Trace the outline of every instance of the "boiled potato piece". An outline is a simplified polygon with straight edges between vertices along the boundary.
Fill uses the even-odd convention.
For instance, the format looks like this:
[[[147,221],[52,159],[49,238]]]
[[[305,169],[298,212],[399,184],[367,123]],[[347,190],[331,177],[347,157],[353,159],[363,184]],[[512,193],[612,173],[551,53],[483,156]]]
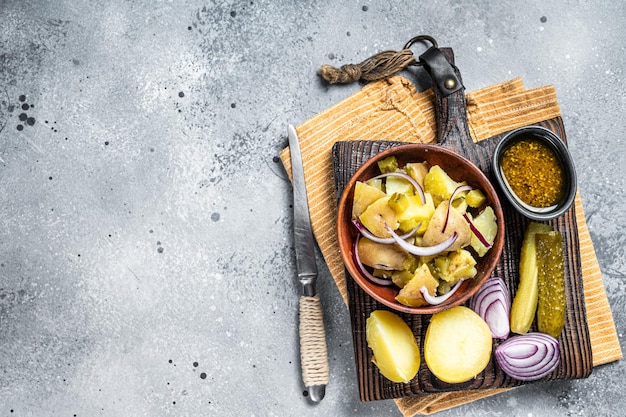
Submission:
[[[445,200],[449,200],[453,192],[460,184],[450,178],[446,172],[438,165],[433,165],[424,179],[424,191],[432,194],[436,204]]]
[[[467,381],[473,378],[485,369],[490,360],[492,351],[492,336],[488,325],[480,316],[465,306],[456,306],[432,316],[426,332],[424,344],[424,356],[427,367],[440,380],[449,383],[459,383]]]
[[[427,264],[423,264],[420,268],[418,268],[412,278],[401,289],[395,299],[402,304],[414,307],[419,307],[429,304],[423,299],[420,290],[425,285],[430,295],[435,295],[436,290],[439,282],[433,277]]]
[[[422,204],[420,196],[416,195],[408,197],[408,205],[405,210],[398,214],[398,219],[400,223],[400,231],[407,232],[416,227],[421,221],[421,225],[417,232],[418,235],[422,235],[426,230],[431,219],[435,211],[435,207],[432,195],[425,193],[425,203]]]
[[[477,217],[472,220],[473,224],[490,244],[493,244],[497,231],[496,216],[491,206],[487,206]],[[470,244],[477,254],[481,257],[487,253],[489,249],[481,243],[479,239],[472,233],[471,241]]]
[[[434,264],[436,272],[436,276],[441,279],[440,285],[445,282],[452,286],[460,280],[473,278],[476,275],[477,271],[475,267],[476,261],[470,252],[464,249],[460,249],[445,255],[440,255],[434,259]],[[440,289],[438,294],[443,294],[442,290]]]
[[[374,187],[378,189],[383,192],[384,192],[384,186],[382,177],[377,179],[371,179],[367,181],[366,182],[367,185]]]
[[[367,207],[365,211],[359,216],[359,219],[364,226],[374,235],[380,237],[389,237],[390,235],[386,229],[385,224],[389,226],[391,229],[396,230],[399,224],[396,212],[389,204],[389,200],[392,196],[386,196],[375,201]]]
[[[386,194],[390,195],[396,193],[402,194],[413,195],[414,191],[413,187],[409,181],[405,179],[398,176],[390,176],[386,178],[385,186],[385,190]]]
[[[409,255],[396,245],[381,244],[362,237],[359,239],[358,246],[358,250],[360,259],[363,264],[375,269],[390,270],[400,270],[404,269],[406,257]]]
[[[457,239],[447,251],[454,251],[464,247],[470,243],[472,234],[471,230],[468,224],[461,214],[456,209],[452,208],[449,211],[448,222],[444,233],[443,228],[445,224],[446,215],[448,211],[448,201],[445,201],[438,205],[430,221],[427,229],[424,234],[422,242],[424,246],[433,246],[444,241],[453,235],[456,231],[458,235]]]
[[[465,200],[470,207],[474,208],[478,208],[486,201],[486,197],[482,191],[478,189],[474,189],[470,191],[469,191],[465,197]]]
[[[422,228],[424,228],[423,223],[420,225],[420,221],[413,219],[405,221],[399,223],[398,231],[397,232],[403,233],[407,233],[411,231],[419,225],[420,226],[416,234],[419,235]],[[423,231],[420,233],[423,234]]]
[[[367,343],[373,353],[373,362],[378,368],[384,377],[394,382],[401,383],[406,383],[413,379],[417,373],[420,365],[420,354],[416,339],[408,325],[397,315],[389,311],[383,310],[376,310],[371,313],[366,322],[366,337]]]
[[[412,219],[416,219],[420,221],[429,220],[435,212],[435,207],[432,195],[428,194],[425,194],[425,203],[422,204],[420,196],[416,195],[408,197],[408,206],[397,216],[400,222]]]
[[[407,163],[404,168],[408,175],[412,177],[423,189],[424,187],[424,179],[428,173],[429,170],[428,165],[425,161],[420,163]]]
[[[468,279],[472,278],[476,275],[477,271],[475,267],[476,261],[470,252],[464,249],[460,249],[456,251],[449,253],[448,257],[450,261],[448,267],[448,281],[455,283],[462,279]]]
[[[377,200],[386,196],[386,194],[380,189],[366,183],[359,181],[355,182],[355,188],[353,200],[352,214],[352,218],[358,218],[366,209],[370,205]]]

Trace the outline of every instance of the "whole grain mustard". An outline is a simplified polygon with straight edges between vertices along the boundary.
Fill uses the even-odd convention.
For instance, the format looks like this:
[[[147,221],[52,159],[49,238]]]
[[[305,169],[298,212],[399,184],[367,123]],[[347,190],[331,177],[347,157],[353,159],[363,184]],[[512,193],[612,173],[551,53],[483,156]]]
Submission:
[[[537,140],[530,138],[522,139],[511,146],[504,152],[501,162],[502,171],[512,190],[523,202],[533,207],[540,208],[549,207],[558,203],[563,196],[564,191],[565,177],[562,166],[554,152],[544,144]]]

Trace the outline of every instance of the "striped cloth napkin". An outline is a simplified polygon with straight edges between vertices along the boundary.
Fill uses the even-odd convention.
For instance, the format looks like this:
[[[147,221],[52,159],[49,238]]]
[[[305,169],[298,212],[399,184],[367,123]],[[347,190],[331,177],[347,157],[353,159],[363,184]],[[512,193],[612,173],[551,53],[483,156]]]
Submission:
[[[321,251],[340,293],[347,305],[346,276],[336,238],[336,201],[331,153],[332,146],[336,141],[361,140],[382,140],[419,143],[436,143],[436,122],[432,89],[419,93],[408,79],[397,76],[385,80],[369,83],[347,98],[297,126],[303,161],[313,231]],[[521,79],[518,78],[466,94],[469,127],[473,140],[477,142],[517,128],[560,116],[560,110],[553,85],[526,90]],[[594,366],[605,364],[622,358],[622,353],[592,242],[586,225],[580,194],[575,201],[580,244],[584,290]],[[394,400],[403,416],[427,415],[508,390],[494,389],[440,393]],[[291,169],[289,149],[285,148],[280,154],[281,160],[290,176]]]

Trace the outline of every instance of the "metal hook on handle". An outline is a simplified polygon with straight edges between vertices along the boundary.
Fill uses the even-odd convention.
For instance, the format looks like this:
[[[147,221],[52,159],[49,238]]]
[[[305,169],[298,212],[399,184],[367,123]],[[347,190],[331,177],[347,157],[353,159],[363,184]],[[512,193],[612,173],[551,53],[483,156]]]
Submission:
[[[438,45],[436,41],[433,37],[426,35],[418,35],[409,40],[405,45],[403,49],[408,49],[413,45],[418,42],[423,41],[427,41],[431,43],[433,47],[438,48]]]

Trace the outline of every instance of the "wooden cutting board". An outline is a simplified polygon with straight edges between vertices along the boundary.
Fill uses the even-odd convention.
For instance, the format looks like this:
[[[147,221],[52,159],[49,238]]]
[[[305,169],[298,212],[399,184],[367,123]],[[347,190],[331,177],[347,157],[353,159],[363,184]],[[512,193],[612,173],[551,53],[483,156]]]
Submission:
[[[493,357],[486,369],[474,379],[462,384],[450,384],[440,381],[429,372],[422,355],[420,369],[416,378],[408,384],[394,383],[383,377],[372,362],[372,353],[366,342],[366,320],[373,310],[388,308],[373,299],[359,287],[346,271],[346,276],[355,360],[361,400],[366,401],[413,396],[422,394],[453,391],[512,387],[525,384],[509,377],[500,370]],[[574,205],[567,213],[548,223],[562,233],[565,246],[565,285],[567,297],[567,311],[565,328],[560,338],[561,362],[557,369],[543,380],[587,378],[592,370],[592,353],[586,317],[578,239]],[[503,253],[493,275],[503,277],[513,299],[517,287],[519,272],[519,255],[523,236],[528,220],[519,214],[502,198],[506,229]],[[379,152],[402,143],[398,142],[364,141],[336,142],[333,148],[333,161],[338,199],[349,179],[365,161]],[[424,344],[424,336],[431,316],[400,314],[412,330],[421,349]],[[559,117],[539,124],[556,132],[560,137],[564,137],[562,123]],[[501,135],[474,145],[483,152],[493,151]],[[489,177],[490,169],[483,164],[477,164]],[[494,350],[498,343],[494,340]],[[532,330],[537,330],[534,324]]]
[[[497,365],[493,356],[486,369],[474,379],[461,384],[448,384],[437,379],[427,368],[422,353],[420,369],[417,376],[407,384],[393,383],[382,376],[372,361],[372,353],[366,343],[366,321],[372,311],[388,308],[373,299],[359,287],[346,270],[346,281],[356,366],[361,401],[397,398],[452,391],[515,387],[526,383],[509,378]],[[559,338],[561,361],[557,369],[543,380],[588,378],[592,370],[592,354],[584,298],[578,232],[575,216],[575,206],[562,216],[548,223],[561,233],[564,241],[565,283],[567,308],[565,328]],[[467,128],[465,96],[463,90],[444,97],[435,87],[435,105],[438,122],[438,140],[440,145],[453,150],[475,163],[491,179],[491,157],[496,146],[505,133],[477,143],[472,141]],[[377,153],[403,143],[378,141],[340,141],[333,146],[332,155],[337,201],[351,177],[362,164]],[[529,220],[515,211],[501,195],[506,230],[503,252],[493,275],[503,278],[513,298],[518,284],[519,270],[519,257],[523,235]],[[400,314],[413,331],[421,350],[424,344],[425,333],[431,316]],[[562,118],[558,117],[537,124],[551,130],[566,142]],[[449,61],[455,63],[451,49],[441,48]],[[494,350],[500,342],[494,340]],[[455,66],[455,71],[460,80],[460,74]]]

